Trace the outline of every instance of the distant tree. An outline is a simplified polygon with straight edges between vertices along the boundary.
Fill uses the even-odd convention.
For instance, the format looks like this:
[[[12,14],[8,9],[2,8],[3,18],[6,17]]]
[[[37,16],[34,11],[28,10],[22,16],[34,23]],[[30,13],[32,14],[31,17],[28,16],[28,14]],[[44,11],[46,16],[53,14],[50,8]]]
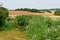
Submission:
[[[22,8],[18,9],[20,8],[14,10],[17,11],[23,11],[25,9]]]
[[[36,9],[31,9],[30,12],[40,12],[40,10]]]
[[[49,10],[45,10],[49,13],[51,13],[51,11]]]
[[[30,9],[28,8],[24,8],[24,11],[30,11]]]
[[[31,12],[42,13],[46,11],[47,12],[51,13],[51,11],[47,9],[43,9],[39,10],[40,9],[33,9],[25,8],[22,8],[18,9],[14,9],[17,11],[27,11]]]

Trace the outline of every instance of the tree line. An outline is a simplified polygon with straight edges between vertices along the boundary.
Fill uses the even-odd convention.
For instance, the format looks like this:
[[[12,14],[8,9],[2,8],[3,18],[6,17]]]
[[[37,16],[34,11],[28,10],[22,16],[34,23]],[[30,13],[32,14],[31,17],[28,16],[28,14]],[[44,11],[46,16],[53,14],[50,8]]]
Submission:
[[[50,13],[52,12],[48,9],[43,9],[39,10],[41,9],[37,9],[31,8],[33,9],[27,8],[17,8],[19,9],[15,9],[15,11],[26,11],[38,13],[48,12]]]

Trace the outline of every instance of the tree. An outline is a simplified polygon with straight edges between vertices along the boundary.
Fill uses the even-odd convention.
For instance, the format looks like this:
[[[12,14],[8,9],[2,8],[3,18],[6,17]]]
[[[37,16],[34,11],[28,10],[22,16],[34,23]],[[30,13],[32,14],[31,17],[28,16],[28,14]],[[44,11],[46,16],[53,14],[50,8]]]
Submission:
[[[2,27],[4,25],[5,21],[5,20],[8,16],[8,10],[6,8],[2,7],[0,7],[0,27]]]

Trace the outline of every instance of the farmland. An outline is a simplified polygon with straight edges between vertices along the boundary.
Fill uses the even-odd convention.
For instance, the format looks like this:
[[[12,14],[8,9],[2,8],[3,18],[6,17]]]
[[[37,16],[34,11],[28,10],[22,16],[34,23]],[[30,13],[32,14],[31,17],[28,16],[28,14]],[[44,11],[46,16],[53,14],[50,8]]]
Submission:
[[[37,13],[25,11],[9,11],[9,16],[12,17],[24,15],[38,15],[49,16],[54,16],[54,11],[52,11],[52,13],[45,12],[43,13]]]
[[[54,15],[54,12],[56,11],[52,11],[52,13],[45,12],[43,13],[37,13],[25,11],[9,11],[9,17],[14,18],[15,18],[15,16],[27,15],[40,15],[50,17],[52,19],[59,19],[60,17],[60,16],[58,16]]]

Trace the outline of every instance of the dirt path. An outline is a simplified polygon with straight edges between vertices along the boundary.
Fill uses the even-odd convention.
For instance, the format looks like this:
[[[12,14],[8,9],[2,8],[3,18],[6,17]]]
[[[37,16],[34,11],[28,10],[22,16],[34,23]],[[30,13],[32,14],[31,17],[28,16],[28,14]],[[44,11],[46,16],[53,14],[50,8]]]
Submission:
[[[25,35],[21,32],[16,30],[12,30],[8,32],[0,32],[0,40],[28,40]]]

